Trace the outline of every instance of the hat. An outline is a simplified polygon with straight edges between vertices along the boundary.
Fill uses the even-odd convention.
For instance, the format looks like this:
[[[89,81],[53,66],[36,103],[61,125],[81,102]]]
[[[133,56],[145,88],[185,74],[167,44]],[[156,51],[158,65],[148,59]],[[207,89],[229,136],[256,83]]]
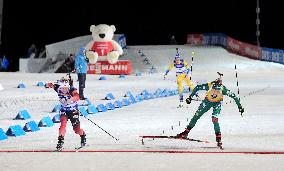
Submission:
[[[181,59],[180,54],[178,52],[175,56],[175,61],[177,59]]]

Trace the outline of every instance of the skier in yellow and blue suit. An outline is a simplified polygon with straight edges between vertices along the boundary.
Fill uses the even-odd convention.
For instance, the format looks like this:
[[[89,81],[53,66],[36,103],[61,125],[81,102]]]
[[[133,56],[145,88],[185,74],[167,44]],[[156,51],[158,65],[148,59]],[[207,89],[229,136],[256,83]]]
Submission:
[[[192,92],[193,88],[194,90],[194,86],[191,82],[189,74],[190,73],[190,69],[188,64],[187,61],[183,61],[185,60],[181,58],[178,52],[177,53],[173,63],[171,63],[166,71],[165,76],[164,74],[164,79],[166,79],[167,74],[174,68],[175,68],[176,74],[177,83],[178,87],[179,97],[180,103],[179,107],[182,107],[183,105],[183,82],[185,82]]]

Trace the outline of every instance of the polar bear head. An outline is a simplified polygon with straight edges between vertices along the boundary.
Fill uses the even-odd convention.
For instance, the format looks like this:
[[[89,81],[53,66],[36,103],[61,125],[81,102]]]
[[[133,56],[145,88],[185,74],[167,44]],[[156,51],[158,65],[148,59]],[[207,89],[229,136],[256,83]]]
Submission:
[[[104,42],[111,41],[113,39],[114,33],[116,30],[115,26],[114,25],[110,25],[110,26],[106,24],[100,24],[96,26],[95,25],[91,25],[90,28],[90,30],[92,33],[93,40],[97,42]]]

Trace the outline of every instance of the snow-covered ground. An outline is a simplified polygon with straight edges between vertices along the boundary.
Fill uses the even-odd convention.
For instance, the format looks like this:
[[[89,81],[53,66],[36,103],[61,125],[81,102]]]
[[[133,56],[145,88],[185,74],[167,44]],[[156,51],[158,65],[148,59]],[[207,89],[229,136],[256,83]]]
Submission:
[[[224,104],[219,120],[221,128],[224,147],[223,152],[284,152],[284,65],[253,60],[232,54],[219,47],[204,47],[178,46],[182,56],[191,64],[191,53],[194,49],[196,53],[193,66],[193,81],[198,82],[212,81],[217,78],[217,71],[224,73],[223,83],[231,90],[237,92],[234,64],[238,69],[238,76],[241,99],[245,112],[242,118],[239,113],[237,107],[234,103]],[[87,135],[88,146],[83,150],[149,150],[164,150],[202,152],[220,152],[220,149],[216,148],[214,130],[211,121],[211,110],[204,114],[190,133],[190,137],[198,139],[205,139],[213,143],[209,144],[165,139],[145,140],[145,145],[141,145],[140,135],[175,135],[183,130],[195,112],[200,102],[195,101],[187,108],[178,109],[178,96],[169,97],[146,100],[123,108],[87,116],[118,139],[120,141],[116,141],[86,119],[81,117],[81,124]],[[124,153],[8,153],[0,152],[0,170],[59,170],[63,169],[76,170],[283,170],[284,154],[236,154],[170,153],[142,153],[136,152]],[[88,75],[85,90],[86,94],[94,105],[105,104],[109,101],[102,100],[107,93],[112,93],[120,101],[128,90],[135,95],[146,89],[150,92],[154,92],[158,88],[176,89],[174,70],[170,73],[167,80],[163,80],[164,71],[173,59],[176,46],[131,46],[128,50],[128,55],[124,58],[132,60],[134,72],[142,72],[142,76],[135,76],[135,74],[121,78],[117,76],[106,76],[108,80],[97,80],[101,75]],[[9,126],[18,124],[22,126],[28,121],[33,120],[38,121],[45,116],[53,117],[56,113],[50,112],[57,103],[57,95],[53,90],[35,86],[39,81],[52,82],[66,74],[45,73],[37,74],[15,73],[0,73],[0,83],[4,88],[0,93],[0,128],[6,131]],[[49,128],[41,128],[39,132],[29,133],[20,137],[9,137],[8,140],[0,141],[0,150],[53,150],[57,142],[59,123]],[[72,150],[80,144],[80,138],[73,131],[69,122],[64,146],[66,150]],[[12,120],[21,109],[27,109],[33,118],[26,121],[18,120]],[[143,59],[138,52],[139,48],[146,56],[152,65],[143,65]],[[148,74],[149,69],[153,65],[159,72],[154,74]],[[24,83],[27,87],[23,89],[16,88],[19,83]],[[259,92],[249,96],[245,96],[258,90]],[[229,98],[225,97],[224,102],[230,102]],[[76,79],[75,73],[72,77]],[[78,82],[74,82],[77,87]],[[204,96],[204,92],[199,95]]]

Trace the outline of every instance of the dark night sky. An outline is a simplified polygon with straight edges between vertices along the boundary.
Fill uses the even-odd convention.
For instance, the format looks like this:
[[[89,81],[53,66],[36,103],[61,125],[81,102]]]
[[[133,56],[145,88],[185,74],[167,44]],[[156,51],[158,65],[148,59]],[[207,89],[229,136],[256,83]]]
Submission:
[[[236,39],[250,43],[255,44],[256,40],[255,34],[256,26],[255,22],[256,16],[256,0],[231,0],[223,1],[219,0],[213,1],[198,0],[176,1],[169,2],[159,1],[143,1],[121,2],[111,3],[111,1],[83,1],[78,2],[66,1],[40,0],[34,1],[28,0],[24,1],[16,0],[4,0],[3,13],[1,54],[5,54],[10,58],[16,59],[27,54],[27,50],[32,43],[35,43],[38,47],[42,47],[47,44],[60,41],[78,36],[90,34],[89,30],[89,26],[93,24],[114,24],[117,29],[116,33],[123,33],[127,36],[127,45],[156,44],[169,44],[171,35],[175,35],[179,44],[184,44],[186,40],[186,33],[222,32]],[[283,16],[284,2],[277,0],[260,0],[260,26],[261,34],[260,38],[261,46],[284,49],[284,43],[281,42],[284,38],[284,27]],[[104,2],[108,2],[109,8]]]

